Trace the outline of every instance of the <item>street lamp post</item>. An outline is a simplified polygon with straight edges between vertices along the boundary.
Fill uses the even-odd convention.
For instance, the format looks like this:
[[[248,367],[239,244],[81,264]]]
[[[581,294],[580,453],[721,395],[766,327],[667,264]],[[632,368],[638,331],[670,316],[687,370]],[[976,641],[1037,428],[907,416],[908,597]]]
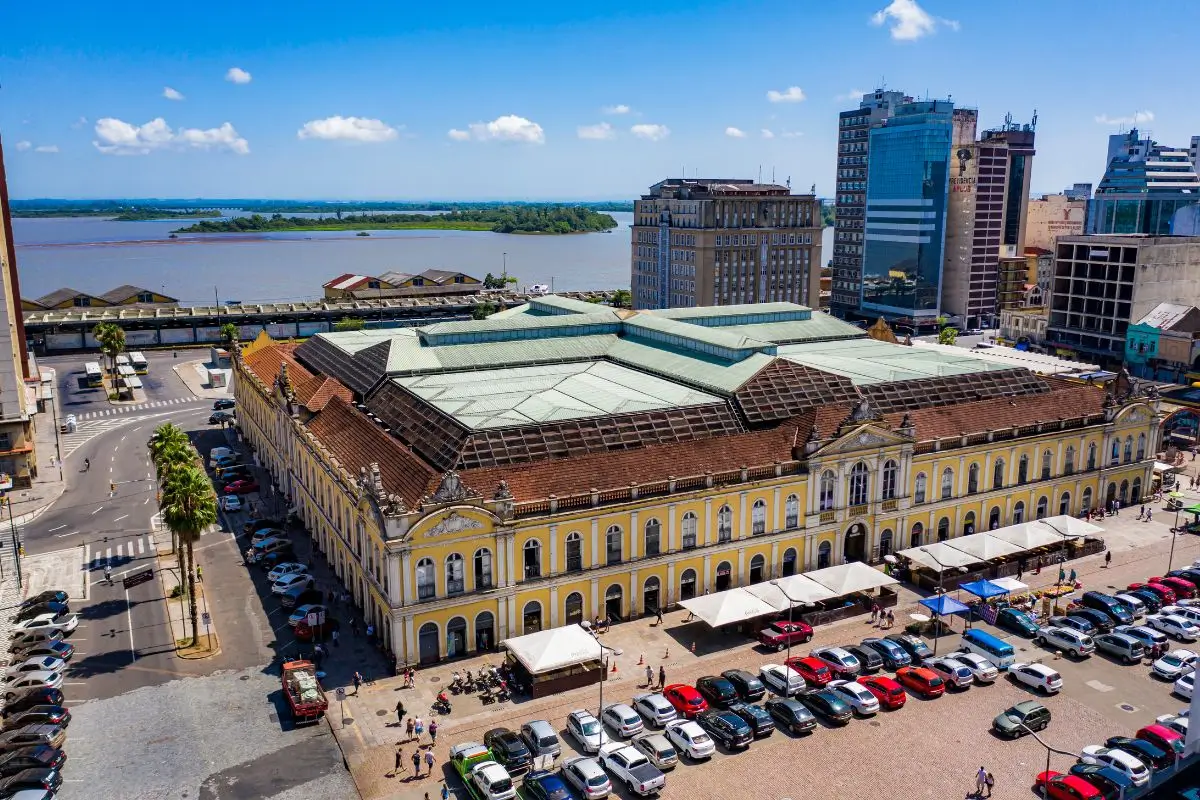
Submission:
[[[1079,754],[1055,748],[1045,742],[1037,733],[1022,722],[1017,724],[1036,739],[1046,750],[1046,773],[1050,773],[1051,752],[1056,753],[1073,758],[1079,758]],[[1043,786],[1042,796],[1047,798],[1048,794],[1047,789]]]
[[[610,651],[615,655],[619,655],[620,651],[609,647],[600,642],[597,637],[596,641],[601,650],[601,667],[602,671],[599,683],[599,705],[596,717],[599,722],[600,728],[600,745],[603,746],[604,742],[604,724],[602,719],[602,715],[604,710],[603,697],[603,688],[606,681],[607,673],[607,661],[604,657],[605,651]],[[596,636],[595,631],[592,635]]]
[[[793,622],[793,610],[796,604],[807,607],[813,604],[803,601],[798,601],[793,598],[782,588],[778,579],[773,579],[768,582],[782,593],[785,598],[789,601],[788,614],[789,628]],[[785,664],[786,660],[790,660],[791,639],[790,630],[787,642],[787,648]]]
[[[944,593],[943,582],[943,576],[945,569],[952,568],[944,564],[925,547],[919,549],[938,564],[940,568],[938,572],[939,578],[937,590],[937,596],[941,597]],[[935,620],[937,623],[938,630],[935,630],[933,655],[937,656],[938,641],[940,637],[940,615],[934,612]],[[967,571],[965,567],[960,566],[953,568],[964,573]]]

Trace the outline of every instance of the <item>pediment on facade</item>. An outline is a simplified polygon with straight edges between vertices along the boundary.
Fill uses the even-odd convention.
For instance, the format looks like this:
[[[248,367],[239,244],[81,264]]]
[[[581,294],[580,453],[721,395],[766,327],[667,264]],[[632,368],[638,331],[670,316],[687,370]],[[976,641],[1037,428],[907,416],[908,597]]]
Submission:
[[[1126,407],[1119,412],[1116,419],[1117,424],[1123,426],[1144,426],[1154,419],[1155,415],[1154,411],[1148,404],[1139,402]]]
[[[454,506],[441,508],[417,520],[410,526],[408,536],[410,540],[425,539],[451,540],[461,538],[469,538],[481,535],[490,535],[500,520],[486,510],[475,506]]]
[[[910,444],[912,440],[894,431],[871,424],[863,424],[835,438],[817,451],[815,455],[820,456],[899,446]]]

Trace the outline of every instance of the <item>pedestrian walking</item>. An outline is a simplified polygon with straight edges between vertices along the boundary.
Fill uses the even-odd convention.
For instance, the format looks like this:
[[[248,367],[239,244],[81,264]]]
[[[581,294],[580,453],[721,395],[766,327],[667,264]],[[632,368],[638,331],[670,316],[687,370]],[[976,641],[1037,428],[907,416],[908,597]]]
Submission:
[[[1016,580],[1019,582],[1022,578],[1024,566],[1024,561],[1022,560],[1018,562]]]
[[[420,762],[421,764],[420,754],[419,750],[413,752],[412,756],[411,756],[414,767],[414,773],[415,777],[420,777]]]
[[[398,724],[403,724],[403,719],[406,713],[406,709],[401,699],[397,703],[395,707],[398,719]]]
[[[432,774],[435,758],[432,747],[425,751],[425,761],[428,773]]]
[[[422,718],[416,716],[415,723],[415,731],[416,741],[419,743],[424,731],[424,724]]]
[[[357,696],[360,687],[363,681],[363,678],[360,672],[355,671],[353,675],[354,695]]]
[[[395,756],[395,762],[393,772],[393,776],[404,769],[403,758],[404,751],[402,746],[397,745]]]
[[[1140,507],[1139,519],[1140,519],[1145,516],[1146,508],[1145,504],[1143,503]]]
[[[405,685],[408,688],[415,688],[415,671],[410,667],[406,668]]]
[[[1112,557],[1111,550],[1105,552],[1105,565],[1104,563],[1105,569],[1109,567],[1111,563]]]
[[[339,632],[336,628],[331,631],[331,639],[334,646],[339,646]]]
[[[438,724],[436,720],[431,719],[429,726],[429,732],[431,740],[431,745],[436,745],[436,737],[438,728]]]
[[[450,794],[449,789],[447,784],[443,782],[441,790],[441,800],[449,800]]]
[[[665,687],[666,683],[665,667],[661,665],[660,666],[658,673],[659,684],[661,687]]]
[[[1073,586],[1077,583],[1077,573],[1075,569],[1071,569],[1069,576],[1069,584]]]
[[[879,611],[879,608],[877,604],[872,604],[870,614],[870,622],[873,626],[876,622]]]
[[[657,625],[661,626],[663,623],[663,614],[660,606],[657,610]]]
[[[646,682],[647,688],[653,687],[653,672],[651,667],[647,664],[645,668],[646,678]]]
[[[893,610],[889,609],[887,613],[887,629],[893,627],[895,619]]]
[[[198,565],[196,568],[196,578],[197,582],[203,582],[203,578],[202,567]]]
[[[406,735],[408,740],[412,740],[413,736],[415,725],[414,719],[408,718],[406,725]]]
[[[986,786],[987,775],[988,775],[987,771],[981,766],[976,775],[976,795],[982,798],[984,789]]]
[[[112,571],[111,566],[106,564],[104,568],[104,577],[106,581],[109,585],[112,585]]]
[[[995,781],[993,775],[989,772],[988,772],[985,779],[985,783],[987,790],[986,797],[990,798],[992,795],[992,790],[994,786]]]

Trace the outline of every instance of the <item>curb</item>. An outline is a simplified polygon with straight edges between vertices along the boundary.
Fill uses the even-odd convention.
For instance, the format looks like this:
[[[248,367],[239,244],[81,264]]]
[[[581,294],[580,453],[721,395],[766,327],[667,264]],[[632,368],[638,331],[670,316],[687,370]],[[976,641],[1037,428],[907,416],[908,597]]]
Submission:
[[[159,565],[157,571],[160,584],[164,594],[163,600],[166,607],[168,622],[174,644],[173,648],[175,656],[183,660],[203,660],[221,654],[220,638],[217,633],[212,631],[210,625],[208,635],[215,639],[215,647],[211,647],[208,651],[201,654],[183,654],[180,650],[187,649],[179,646],[174,630],[174,622],[171,615],[170,603],[172,599],[163,576],[168,571]],[[187,635],[188,625],[188,617],[186,613],[181,621],[185,637]],[[155,562],[160,561],[165,557],[160,551]]]

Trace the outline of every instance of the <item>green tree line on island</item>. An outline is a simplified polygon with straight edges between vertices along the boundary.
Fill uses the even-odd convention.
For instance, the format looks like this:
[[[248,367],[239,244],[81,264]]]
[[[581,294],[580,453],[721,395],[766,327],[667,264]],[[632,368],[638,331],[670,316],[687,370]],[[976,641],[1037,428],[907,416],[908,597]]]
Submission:
[[[633,201],[578,201],[566,200],[549,203],[545,201],[338,201],[247,199],[176,199],[142,198],[85,200],[44,199],[15,199],[11,201],[12,217],[116,216],[124,213],[152,209],[155,215],[147,217],[131,217],[131,219],[159,219],[173,216],[188,217],[222,216],[222,212],[212,209],[222,209],[264,214],[293,214],[304,213],[327,214],[396,211],[450,211],[488,209],[508,207],[559,205],[568,206],[580,205],[602,212],[633,212]]]
[[[277,213],[268,217],[260,214],[216,220],[204,220],[175,233],[228,233],[257,232],[408,229],[444,229],[486,231],[515,234],[562,234],[605,231],[616,227],[617,223],[611,216],[583,206],[504,206],[494,208],[458,210],[436,215],[412,214],[337,214],[332,217],[286,217]]]

